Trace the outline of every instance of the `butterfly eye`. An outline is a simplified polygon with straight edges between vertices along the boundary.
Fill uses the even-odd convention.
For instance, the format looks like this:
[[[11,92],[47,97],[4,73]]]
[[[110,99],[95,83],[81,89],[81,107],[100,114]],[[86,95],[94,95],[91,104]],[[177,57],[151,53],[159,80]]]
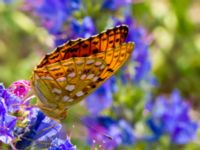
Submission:
[[[38,105],[45,114],[53,118],[59,119],[63,119],[63,117],[69,107],[79,102],[98,88],[105,81],[109,78],[126,62],[130,55],[133,49],[134,45],[132,42],[124,43],[128,32],[128,27],[124,25],[121,25],[108,30],[101,33],[93,36],[86,39],[79,39],[68,42],[59,47],[53,52],[45,56],[37,67],[34,71],[32,78],[32,86],[39,100]]]

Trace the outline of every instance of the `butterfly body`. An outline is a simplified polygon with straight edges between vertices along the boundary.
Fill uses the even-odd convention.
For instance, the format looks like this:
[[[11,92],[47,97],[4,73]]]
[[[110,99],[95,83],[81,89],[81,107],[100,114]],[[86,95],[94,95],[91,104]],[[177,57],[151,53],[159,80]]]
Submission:
[[[124,25],[116,27],[112,29],[109,29],[99,34],[86,39],[80,39],[72,41],[69,41],[63,45],[58,47],[56,50],[51,53],[46,55],[35,69],[33,73],[32,80],[32,86],[39,100],[37,104],[40,109],[46,114],[51,117],[59,120],[65,118],[68,108],[82,100],[100,86],[120,68],[124,64],[131,54],[134,46],[133,42],[125,43],[124,42],[128,33],[128,27]]]

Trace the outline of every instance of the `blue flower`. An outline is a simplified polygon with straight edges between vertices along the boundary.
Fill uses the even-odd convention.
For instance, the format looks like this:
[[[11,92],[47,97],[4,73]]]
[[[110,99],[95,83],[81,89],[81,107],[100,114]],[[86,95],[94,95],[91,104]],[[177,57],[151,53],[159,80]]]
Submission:
[[[76,20],[75,19],[73,20],[72,21],[69,26],[70,26],[72,30],[75,33],[71,34],[74,35],[71,37],[76,38],[81,37],[86,38],[90,37],[92,35],[96,32],[96,29],[93,21],[91,17],[87,16],[82,19],[82,23],[80,23]]]
[[[151,106],[149,110],[151,113],[151,117],[147,120],[147,124],[152,131],[154,135],[152,136],[146,137],[147,140],[152,141],[158,140],[161,136],[165,133],[169,134],[172,143],[179,144],[185,144],[189,142],[196,136],[197,130],[197,123],[193,122],[190,117],[189,114],[190,108],[189,104],[185,102],[178,91],[179,90],[174,90],[170,98],[164,97],[166,96],[161,96],[157,97],[157,98],[152,108]]]
[[[3,100],[4,100],[6,107],[6,112],[11,114],[14,113],[20,109],[20,106],[22,102],[22,100],[18,97],[11,93],[7,90],[4,88],[3,84],[0,83],[0,96],[2,99]]]
[[[14,133],[13,135],[15,125],[16,125],[17,118],[14,116],[12,116],[12,112],[13,114],[15,109],[16,112],[17,108],[19,109],[19,105],[18,107],[16,107],[13,105],[16,101],[16,106],[18,102],[18,98],[13,95],[6,90],[3,85],[4,84],[0,84],[0,141],[1,141],[8,144],[11,143],[14,138]]]
[[[13,3],[15,1],[13,0],[3,0],[4,3],[9,4]]]
[[[88,116],[83,118],[83,122],[87,128],[88,130],[88,140],[90,145],[100,144],[98,145],[102,146],[102,148],[111,150],[121,145],[130,145],[134,144],[135,140],[135,138],[133,134],[131,126],[125,121],[123,120],[113,120],[112,118],[104,116],[92,117]]]
[[[68,136],[66,140],[65,140],[58,138],[54,139],[51,144],[50,148],[47,150],[76,150],[76,146],[73,145],[70,141],[69,137]]]
[[[13,132],[14,130],[14,128],[16,124],[16,119],[17,121],[16,117],[11,115],[7,114],[7,108],[4,100],[1,96],[0,98],[0,141],[2,141],[4,143],[10,144],[14,138]]]
[[[2,141],[2,142],[7,144],[11,144],[11,143],[14,138],[14,133],[13,135],[14,128],[16,124],[16,117],[9,115],[5,114],[4,116],[0,116],[0,141]]]
[[[64,24],[70,16],[74,11],[79,9],[80,7],[80,1],[78,0],[38,0],[26,0],[27,3],[26,4],[29,8],[29,10],[31,10],[39,16],[40,16],[43,26],[52,34],[56,34],[60,32],[61,31]]]
[[[119,8],[127,5],[132,3],[132,1],[130,0],[104,0],[102,6],[103,9],[109,9],[113,11],[119,9]]]
[[[96,33],[96,28],[93,21],[91,17],[88,16],[83,18],[81,24],[78,20],[74,19],[71,20],[67,28],[67,34],[65,30],[65,32],[61,32],[56,35],[56,37],[57,37],[55,41],[56,45],[58,45],[62,44],[67,41],[69,40],[76,39],[80,37],[83,38],[87,38]],[[65,36],[61,36],[63,35],[64,35],[64,34],[68,36],[67,37]]]
[[[0,99],[1,100],[0,103],[0,114],[1,116],[5,115],[7,110],[6,109],[6,105],[3,98],[1,96]]]
[[[15,145],[17,149],[24,149],[30,146],[32,144],[37,146],[35,147],[48,147],[52,140],[56,137],[59,132],[61,128],[61,124],[60,124],[53,120],[45,116],[39,109],[35,108],[33,113],[32,114],[31,122],[27,125],[25,130],[22,132],[18,132],[22,130],[21,128],[17,128],[15,132],[16,137],[17,136],[20,136],[20,140]]]
[[[127,41],[134,41],[135,45],[135,49],[133,53],[132,52],[131,60],[136,64],[132,67],[135,73],[133,75],[132,71],[133,72],[132,70],[128,70],[128,68],[124,68],[125,72],[125,74],[122,74],[121,79],[122,77],[122,81],[127,82],[130,80],[134,82],[135,83],[139,83],[143,80],[149,80],[150,78],[150,83],[151,83],[155,84],[155,80],[151,75],[150,73],[151,69],[151,62],[149,56],[149,45],[148,36],[144,28],[137,26],[132,17],[133,16],[127,15],[126,15],[123,21],[119,21],[121,20],[115,18],[113,19],[116,26],[123,23],[128,25],[129,27],[129,33],[127,37]]]
[[[61,124],[47,117],[37,108],[32,107],[27,100],[30,99],[27,94],[30,90],[29,81],[16,81],[7,89],[4,88],[3,84],[0,84],[0,141],[7,144],[15,143],[15,147],[18,149],[24,149],[30,147],[31,145],[35,145],[40,148],[43,147],[47,148],[55,137],[58,135],[61,128]],[[26,99],[21,99],[26,97],[28,98]]]

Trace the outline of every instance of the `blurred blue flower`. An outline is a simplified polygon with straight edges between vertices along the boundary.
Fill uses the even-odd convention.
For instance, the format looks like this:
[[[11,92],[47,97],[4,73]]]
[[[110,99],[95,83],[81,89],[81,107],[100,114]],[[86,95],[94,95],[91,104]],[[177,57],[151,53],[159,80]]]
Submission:
[[[70,21],[69,27],[70,26],[72,31],[74,32],[72,33],[70,38],[79,38],[77,37],[87,38],[94,34],[95,34],[96,30],[96,28],[93,21],[91,17],[87,16],[82,19],[82,23],[79,23],[77,20],[73,19],[71,23]]]
[[[68,19],[72,13],[80,8],[80,0],[39,0],[26,0],[26,3],[28,10],[31,10],[37,15],[41,18],[42,25],[52,34],[56,34],[60,32],[62,29],[63,25]]]
[[[119,8],[127,5],[133,2],[131,1],[133,0],[104,0],[102,4],[102,8],[105,9],[109,9],[113,11],[118,9]]]
[[[3,0],[4,3],[9,4],[13,3],[15,1],[13,0]]]
[[[96,28],[94,23],[91,17],[87,16],[82,19],[82,22],[77,21],[79,20],[73,19],[72,19],[68,25],[67,30],[68,31],[61,32],[56,34],[56,38],[55,41],[56,45],[60,45],[69,40],[76,39],[81,37],[82,38],[87,38],[96,33]],[[64,36],[61,35],[66,35]]]
[[[64,140],[57,138],[53,140],[49,149],[47,150],[76,150],[76,146],[73,145],[70,141],[69,137],[68,136],[66,140]]]
[[[172,143],[179,144],[185,144],[191,141],[196,136],[197,130],[197,123],[193,122],[190,117],[189,114],[190,108],[189,104],[184,101],[180,94],[178,90],[174,90],[171,96],[168,98],[165,96],[161,96],[157,97],[155,102],[152,107],[148,107],[151,114],[150,118],[147,120],[147,124],[152,131],[154,135],[145,138],[149,141],[153,141],[157,140],[165,133],[169,134]]]
[[[113,93],[116,92],[117,89],[115,81],[115,77],[112,77],[108,80],[93,93],[87,97],[85,103],[86,101],[86,106],[91,115],[97,115],[103,110],[110,107],[112,104],[113,97],[112,96]]]
[[[129,26],[129,33],[127,37],[127,41],[134,41],[135,45],[135,49],[133,53],[132,54],[131,58],[135,64],[133,67],[135,71],[135,73],[132,71],[127,70],[127,68],[123,68],[125,69],[125,74],[122,74],[121,79],[122,77],[122,81],[127,82],[130,80],[131,80],[135,83],[139,83],[143,80],[150,80],[151,83],[156,84],[155,80],[151,75],[150,77],[151,66],[151,62],[149,56],[149,45],[148,36],[144,28],[137,26],[133,19],[133,17],[129,15],[126,15],[123,21],[119,20],[120,19],[113,18],[114,23],[115,25],[119,25],[123,23]]]
[[[109,150],[111,150],[119,146],[120,145],[130,145],[134,144],[135,140],[135,138],[133,134],[131,126],[125,121],[123,120],[113,120],[112,118],[104,116],[102,116],[94,117],[88,116],[83,118],[83,122],[86,127],[87,127],[88,131],[88,140],[90,145],[98,144],[102,146],[102,148]]]

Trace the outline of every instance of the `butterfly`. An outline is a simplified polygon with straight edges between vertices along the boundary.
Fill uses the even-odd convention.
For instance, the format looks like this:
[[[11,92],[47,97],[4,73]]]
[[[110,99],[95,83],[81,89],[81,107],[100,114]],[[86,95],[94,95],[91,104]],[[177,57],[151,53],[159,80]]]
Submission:
[[[37,102],[37,106],[48,116],[52,118],[57,120],[61,120],[65,118],[67,114],[67,110],[73,105],[79,102],[94,91],[100,86],[108,79],[127,61],[131,54],[134,48],[134,43],[132,42],[125,43],[126,38],[128,33],[128,27],[125,25],[120,25],[102,32],[99,34],[84,39],[80,38],[75,40],[71,40],[58,47],[52,52],[44,56],[41,61],[35,68],[32,75],[31,80],[31,84],[34,92],[39,100]]]

